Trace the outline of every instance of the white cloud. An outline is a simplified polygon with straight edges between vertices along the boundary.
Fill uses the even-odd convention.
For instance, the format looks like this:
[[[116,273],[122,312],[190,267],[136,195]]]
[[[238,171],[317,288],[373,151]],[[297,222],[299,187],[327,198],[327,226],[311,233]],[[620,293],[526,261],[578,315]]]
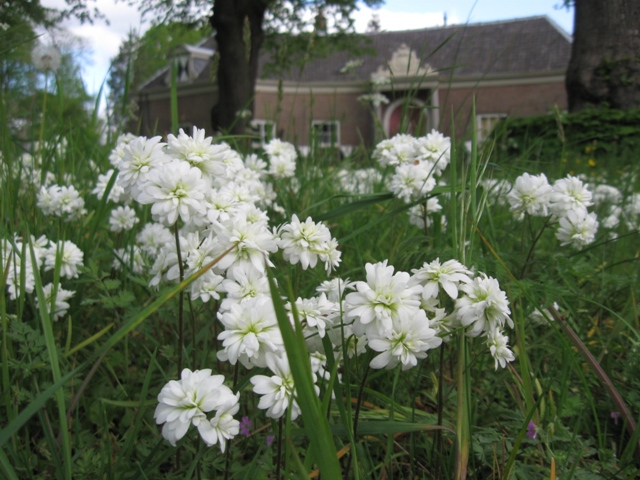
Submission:
[[[392,11],[382,8],[376,10],[366,7],[362,7],[354,14],[355,27],[358,32],[364,32],[373,14],[377,14],[380,20],[381,28],[382,31],[392,31],[418,29],[439,26],[444,24],[443,12],[404,12]],[[450,15],[447,21],[448,24],[458,23],[458,19],[456,15]]]
[[[130,31],[144,32],[149,26],[149,22],[142,23],[140,14],[137,8],[112,0],[97,0],[89,5],[98,9],[109,22],[108,26],[104,20],[97,20],[93,25],[88,23],[83,25],[76,19],[67,20],[62,26],[84,40],[89,53],[83,56],[83,76],[89,93],[97,93],[108,72],[111,59],[117,55],[121,43]],[[47,7],[61,9],[66,8],[65,0],[42,0],[42,4]]]

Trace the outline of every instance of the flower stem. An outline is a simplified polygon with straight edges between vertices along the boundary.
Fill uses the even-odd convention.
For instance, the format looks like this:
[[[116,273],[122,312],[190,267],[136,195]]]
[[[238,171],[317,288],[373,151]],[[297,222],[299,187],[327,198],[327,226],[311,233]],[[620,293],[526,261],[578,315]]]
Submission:
[[[278,421],[278,431],[277,452],[276,475],[276,480],[281,480],[281,464],[282,448],[283,416],[281,416]]]
[[[545,221],[544,225],[540,230],[537,235],[533,240],[528,252],[524,263],[523,264],[520,274],[519,279],[523,278],[526,271],[526,268],[533,254],[534,249],[536,245],[549,223],[551,216],[548,216]],[[523,237],[524,240],[524,234]]]
[[[457,385],[458,391],[456,432],[457,434],[457,458],[454,478],[457,480],[465,480],[467,475],[467,469],[469,454],[469,444],[470,438],[469,415],[468,408],[470,408],[467,369],[467,354],[468,342],[463,330],[459,335],[458,363],[457,368]]]
[[[182,371],[183,361],[184,329],[184,321],[183,317],[184,303],[184,292],[182,289],[179,293],[178,324],[178,375]],[[178,221],[174,225],[174,231],[178,264],[179,268],[180,282],[184,281],[184,267],[182,262],[181,251],[179,236]]]
[[[42,160],[41,155],[43,143],[44,133],[44,129],[46,110],[47,100],[48,82],[49,74],[47,70],[45,73],[45,85],[43,95],[43,100],[42,115],[39,136],[38,148],[36,154],[36,165],[39,160],[41,166],[42,164]]]
[[[362,399],[364,391],[364,387],[367,379],[370,368],[370,362],[372,353],[371,351],[368,357],[365,370],[360,386],[357,399],[355,412],[354,417],[353,429],[353,433],[354,443],[357,435],[357,431],[360,409],[361,409]],[[349,457],[345,471],[345,475],[349,472],[351,465],[351,461],[353,457],[353,454],[349,456]],[[356,444],[352,445],[352,449],[356,449]],[[357,465],[353,468],[357,469]]]

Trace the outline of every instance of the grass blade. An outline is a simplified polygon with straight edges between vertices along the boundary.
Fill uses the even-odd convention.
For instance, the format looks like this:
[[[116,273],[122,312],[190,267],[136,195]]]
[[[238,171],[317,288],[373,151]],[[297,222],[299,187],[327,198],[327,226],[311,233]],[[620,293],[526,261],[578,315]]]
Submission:
[[[295,332],[289,321],[285,307],[275,283],[272,271],[268,269],[267,271],[272,300],[283,339],[293,378],[295,383],[298,401],[306,427],[314,433],[309,439],[319,468],[324,478],[335,479],[341,478],[341,474],[336,449],[328,422],[321,409],[320,403],[314,388],[309,357],[299,321],[294,312],[294,319],[296,326]]]

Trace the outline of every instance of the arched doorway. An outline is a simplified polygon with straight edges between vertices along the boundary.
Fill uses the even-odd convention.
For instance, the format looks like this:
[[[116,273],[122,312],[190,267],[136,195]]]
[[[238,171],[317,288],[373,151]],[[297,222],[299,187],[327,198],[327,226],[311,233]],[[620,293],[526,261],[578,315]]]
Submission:
[[[385,111],[383,119],[383,127],[388,138],[392,137],[403,130],[403,133],[418,134],[428,130],[428,117],[424,111],[425,102],[415,98],[409,100],[405,98],[400,98],[390,103]],[[402,124],[403,118],[408,118],[408,123]]]

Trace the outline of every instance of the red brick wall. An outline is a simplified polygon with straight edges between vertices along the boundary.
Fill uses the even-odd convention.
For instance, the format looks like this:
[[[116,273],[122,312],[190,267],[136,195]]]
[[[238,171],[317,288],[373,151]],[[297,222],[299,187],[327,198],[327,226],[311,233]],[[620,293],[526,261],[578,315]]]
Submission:
[[[276,120],[277,136],[299,145],[308,145],[311,120],[339,120],[341,127],[341,145],[373,145],[374,123],[370,109],[356,100],[360,93],[318,93],[311,95],[308,90],[302,88],[296,93],[286,94],[279,103],[277,93],[256,93],[255,119]],[[556,104],[561,109],[567,109],[566,91],[562,82],[548,84],[470,88],[439,89],[440,115],[440,130],[450,135],[451,127],[451,111],[455,117],[456,138],[460,139],[470,131],[470,119],[472,99],[475,95],[477,113],[496,114],[505,113],[511,116],[526,116],[543,114]],[[215,95],[198,94],[194,95],[181,95],[179,99],[179,124],[189,122],[211,134],[210,112],[216,100]],[[169,98],[144,102],[141,112],[141,133],[145,135],[169,133],[171,128]]]
[[[310,94],[308,90],[301,89],[297,94],[285,94],[279,103],[277,93],[258,93],[256,97],[254,119],[276,120],[277,135],[281,138],[299,145],[309,145],[309,133],[312,120],[340,120],[341,132],[341,145],[358,145],[369,140],[371,136],[372,122],[372,116],[369,108],[357,101],[358,94],[332,93]]]
[[[200,129],[205,128],[207,135],[212,135],[211,125],[210,112],[217,99],[215,94],[205,94],[201,93],[192,95],[187,95],[179,93],[178,104],[178,122],[181,126],[188,123],[192,124]],[[142,107],[139,113],[141,121],[141,134],[146,136],[159,135],[166,136],[166,134],[171,133],[171,123],[170,98],[146,100],[143,96],[142,103]]]
[[[473,88],[455,88],[450,90],[440,89],[440,128],[450,135],[452,110],[455,118],[456,138],[470,132],[471,125],[470,118],[473,98],[475,97],[477,114],[492,114],[505,113],[510,116],[517,117],[539,115],[549,112],[550,108],[557,105],[561,110],[567,109],[567,101],[564,83],[550,83],[535,85],[503,86]]]

